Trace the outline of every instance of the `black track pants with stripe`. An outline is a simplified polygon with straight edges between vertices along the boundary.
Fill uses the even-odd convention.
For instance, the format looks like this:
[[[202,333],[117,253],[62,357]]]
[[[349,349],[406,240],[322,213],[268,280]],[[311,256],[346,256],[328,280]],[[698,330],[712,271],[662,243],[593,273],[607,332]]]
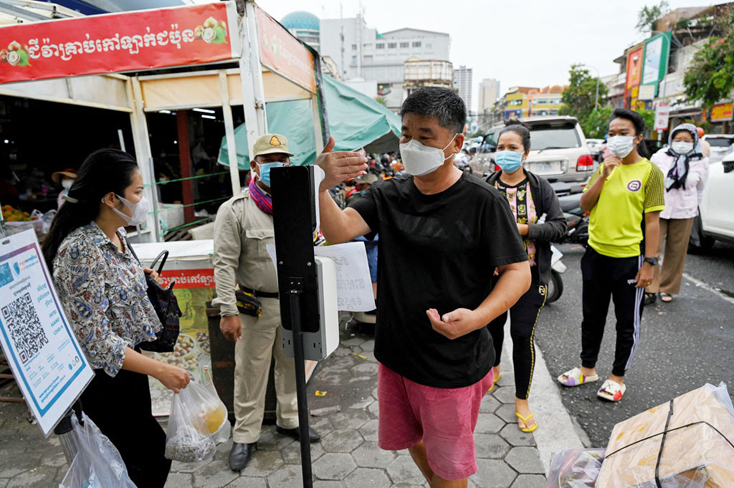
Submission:
[[[535,365],[535,351],[534,336],[540,312],[546,302],[547,285],[541,285],[537,266],[533,266],[531,270],[532,276],[532,283],[530,288],[509,311],[511,323],[510,331],[513,342],[513,362],[515,374],[516,398],[521,399],[528,399]],[[504,328],[507,317],[506,311],[490,323],[487,327],[491,334],[495,351],[495,366],[499,366],[501,357],[504,338]]]
[[[595,368],[603,336],[610,300],[613,300],[616,319],[616,348],[612,374],[623,377],[633,360],[640,341],[640,329],[643,306],[644,288],[636,288],[634,280],[642,264],[644,257],[613,258],[600,254],[589,246],[581,262],[583,285],[583,295],[582,350],[581,355],[582,367]]]

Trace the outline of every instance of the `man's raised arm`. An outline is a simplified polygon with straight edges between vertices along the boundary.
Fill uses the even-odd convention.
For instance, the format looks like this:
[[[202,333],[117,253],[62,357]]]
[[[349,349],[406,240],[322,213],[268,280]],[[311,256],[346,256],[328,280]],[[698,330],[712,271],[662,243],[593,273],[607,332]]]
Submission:
[[[370,228],[358,212],[350,208],[341,210],[329,195],[328,190],[346,180],[360,176],[367,168],[367,159],[359,153],[353,152],[331,152],[336,144],[332,136],[323,152],[317,157],[316,164],[322,168],[326,175],[319,188],[319,200],[321,228],[325,238],[329,243],[334,244],[346,242],[370,232]]]

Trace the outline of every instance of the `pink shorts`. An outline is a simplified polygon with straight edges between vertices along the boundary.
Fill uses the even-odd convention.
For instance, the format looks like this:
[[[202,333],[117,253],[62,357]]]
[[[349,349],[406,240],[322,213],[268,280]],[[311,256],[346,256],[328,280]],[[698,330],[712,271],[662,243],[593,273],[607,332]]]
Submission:
[[[482,399],[494,381],[492,370],[480,381],[467,387],[449,389],[426,386],[413,382],[379,363],[378,378],[379,419],[378,435],[380,448],[387,450],[403,450],[414,446],[422,440],[425,446],[429,466],[434,473],[446,480],[461,480],[474,474],[477,470],[473,432],[476,425]]]

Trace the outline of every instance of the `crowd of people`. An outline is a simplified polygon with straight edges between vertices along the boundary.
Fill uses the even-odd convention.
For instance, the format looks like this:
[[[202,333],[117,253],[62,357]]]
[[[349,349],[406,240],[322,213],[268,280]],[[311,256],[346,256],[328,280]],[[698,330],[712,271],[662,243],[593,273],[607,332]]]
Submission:
[[[393,153],[368,158],[363,151],[333,152],[333,138],[315,162],[326,172],[318,194],[323,237],[332,245],[366,237],[378,246],[379,284],[375,352],[378,361],[379,447],[388,450],[408,450],[431,487],[464,487],[477,469],[473,434],[482,400],[501,376],[500,359],[507,316],[513,344],[517,425],[524,433],[539,429],[529,404],[535,361],[535,330],[542,322],[551,262],[550,243],[561,239],[567,225],[550,183],[523,168],[533,144],[531,133],[520,123],[510,124],[499,134],[496,161],[500,170],[482,179],[458,168],[453,157],[463,149],[466,106],[454,91],[429,86],[413,92],[403,103],[399,162]],[[140,344],[154,340],[161,325],[147,297],[145,273],[156,279],[155,271],[143,268],[133,255],[123,227],[142,222],[148,211],[140,169],[130,155],[109,148],[90,155],[64,189],[62,205],[42,246],[63,306],[96,376],[82,396],[82,408],[119,450],[133,482],[140,487],[163,487],[171,464],[164,456],[164,433],[151,414],[148,377],[156,378],[176,394],[191,381],[185,370],[140,355]],[[672,130],[669,147],[647,160],[639,150],[645,128],[643,118],[634,111],[616,109],[609,124],[609,155],[593,174],[580,203],[590,214],[590,242],[581,263],[583,282],[580,365],[557,378],[567,388],[599,380],[597,361],[610,301],[614,301],[616,320],[616,352],[611,374],[596,394],[605,401],[620,402],[627,389],[624,378],[639,347],[643,307],[657,294],[666,302],[679,292],[688,232],[707,174],[707,158],[701,153],[696,128],[685,124]],[[275,361],[276,432],[299,438],[294,362],[282,351],[277,278],[266,247],[274,242],[271,169],[292,164],[288,140],[281,134],[266,134],[254,143],[248,188],[222,205],[215,220],[213,260],[221,331],[235,344],[234,399],[235,421],[229,467],[240,472],[252,459],[261,430],[270,362]],[[255,310],[239,308],[240,293],[259,304]],[[664,249],[666,258],[660,272],[658,258]],[[317,442],[321,436],[311,428],[310,441]]]

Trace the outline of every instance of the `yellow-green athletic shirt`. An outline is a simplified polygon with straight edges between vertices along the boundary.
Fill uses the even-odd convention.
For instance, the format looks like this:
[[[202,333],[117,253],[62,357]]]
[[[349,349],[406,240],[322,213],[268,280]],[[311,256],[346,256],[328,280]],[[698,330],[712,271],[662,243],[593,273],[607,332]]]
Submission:
[[[661,170],[647,159],[643,159],[635,164],[618,166],[606,180],[596,204],[590,212],[589,245],[600,254],[616,258],[633,257],[641,255],[640,244],[643,238],[644,213],[659,212],[664,209],[664,176]],[[604,168],[603,163],[592,176],[584,191],[588,190],[603,172]]]

